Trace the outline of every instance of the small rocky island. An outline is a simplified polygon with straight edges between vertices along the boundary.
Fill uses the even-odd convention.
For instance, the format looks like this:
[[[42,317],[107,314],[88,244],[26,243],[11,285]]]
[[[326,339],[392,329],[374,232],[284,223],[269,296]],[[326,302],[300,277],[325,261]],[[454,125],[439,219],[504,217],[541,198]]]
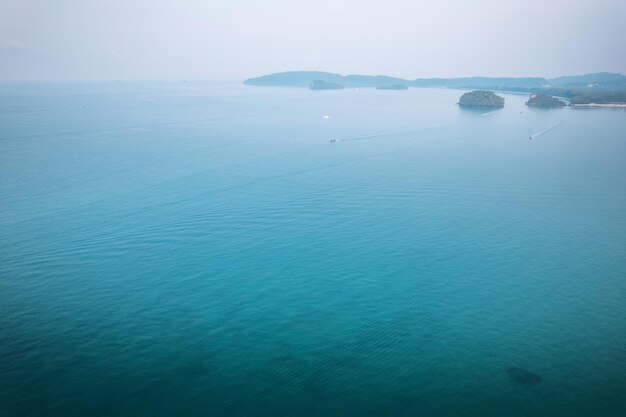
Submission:
[[[559,99],[549,95],[541,94],[531,94],[530,98],[525,104],[528,106],[546,108],[557,108],[561,107],[566,106],[565,102]]]
[[[329,90],[344,89],[344,86],[336,83],[328,82],[320,80],[314,80],[310,82],[309,88],[312,90]]]
[[[504,107],[505,99],[497,95],[490,91],[480,90],[476,90],[463,94],[459,100],[459,105],[463,107]]]
[[[408,86],[404,84],[396,84],[392,85],[387,85],[377,86],[376,89],[383,90],[408,90]]]

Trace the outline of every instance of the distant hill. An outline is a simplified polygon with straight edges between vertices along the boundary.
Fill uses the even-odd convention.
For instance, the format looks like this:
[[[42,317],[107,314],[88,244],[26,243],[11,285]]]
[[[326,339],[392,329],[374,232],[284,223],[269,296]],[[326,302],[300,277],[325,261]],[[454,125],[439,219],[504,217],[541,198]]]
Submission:
[[[410,85],[417,87],[437,87],[474,89],[475,88],[495,90],[506,90],[514,88],[540,88],[548,83],[545,78],[515,78],[507,77],[503,78],[487,77],[464,77],[462,78],[442,78],[420,79],[413,80]]]
[[[335,84],[348,88],[369,87],[373,88],[400,85],[415,87],[429,87],[503,91],[510,91],[534,94],[536,93],[572,99],[571,103],[610,103],[626,101],[626,75],[605,72],[571,76],[566,76],[549,79],[538,77],[472,77],[450,78],[424,78],[409,80],[381,75],[372,76],[368,75],[345,75],[316,71],[291,71],[266,75],[245,80],[245,85],[266,86],[310,87],[313,81]]]
[[[600,73],[596,73],[581,75],[559,77],[549,80],[549,84],[556,87],[568,88],[596,86],[626,86],[626,75],[615,73],[602,72]]]
[[[248,85],[263,86],[282,86],[305,87],[309,87],[312,81],[316,80],[333,83],[341,84],[343,77],[342,75],[325,72],[313,71],[292,71],[288,72],[275,73],[258,77],[245,80],[244,84]]]
[[[313,80],[310,84],[309,88],[312,90],[329,90],[344,89],[344,86],[337,83],[333,83],[320,80]]]
[[[376,89],[383,90],[408,90],[408,86],[404,84],[395,84],[391,85],[387,85],[377,86]]]
[[[379,75],[378,76],[360,75],[349,75],[345,76],[338,74],[314,71],[291,71],[287,72],[275,73],[245,80],[244,84],[248,85],[263,86],[281,86],[304,87],[309,87],[313,81],[320,81],[328,83],[338,84],[347,87],[376,87],[382,85],[405,84],[409,81],[398,78]]]
[[[447,79],[441,78],[406,80],[401,78],[378,75],[374,76],[368,75],[343,75],[332,73],[316,71],[290,71],[288,72],[275,73],[245,80],[243,84],[259,86],[278,86],[309,87],[312,81],[317,80],[341,85],[354,88],[361,87],[373,87],[397,85],[403,85],[417,87],[477,88],[501,89],[512,88],[539,88],[549,83],[545,78],[501,78],[479,77],[451,78]]]
[[[525,91],[554,88],[564,89],[597,88],[626,89],[626,75],[606,72],[572,76],[566,76],[549,79],[538,77],[472,77],[450,78],[421,78],[409,80],[381,75],[344,75],[326,72],[314,71],[292,71],[271,74],[245,80],[243,84],[261,86],[282,86],[309,87],[311,82],[315,80],[339,84],[348,87],[375,87],[401,84],[416,87],[438,87],[453,88]]]
[[[375,76],[363,75],[348,75],[343,78],[342,84],[348,87],[375,87],[384,85],[388,85],[407,84],[409,81],[399,78],[380,75]]]

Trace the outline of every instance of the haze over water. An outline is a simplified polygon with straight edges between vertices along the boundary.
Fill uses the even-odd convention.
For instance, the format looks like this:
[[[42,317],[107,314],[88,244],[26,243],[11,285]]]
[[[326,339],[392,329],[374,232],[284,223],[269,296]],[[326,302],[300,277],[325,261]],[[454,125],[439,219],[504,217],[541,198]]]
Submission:
[[[626,416],[626,265],[623,258],[626,245],[626,117],[623,109],[528,110],[525,96],[505,95],[506,107],[493,112],[464,111],[455,105],[462,91],[417,89],[402,92],[367,89],[315,92],[304,89],[259,88],[219,83],[126,83],[2,84],[0,99],[0,416],[8,416],[468,416]],[[530,387],[516,382],[505,372],[515,366],[538,375],[542,381]]]

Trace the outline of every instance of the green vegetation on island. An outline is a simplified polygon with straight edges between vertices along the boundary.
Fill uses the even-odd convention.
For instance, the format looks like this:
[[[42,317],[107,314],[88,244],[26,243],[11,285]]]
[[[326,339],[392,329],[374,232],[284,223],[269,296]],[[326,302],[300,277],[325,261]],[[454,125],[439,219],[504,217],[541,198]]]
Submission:
[[[459,105],[465,107],[503,107],[505,100],[501,97],[497,95],[490,91],[480,90],[475,90],[477,91],[468,92],[462,95],[459,100]]]
[[[553,108],[557,108],[561,107],[566,106],[565,102],[557,98],[553,97],[549,95],[541,94],[531,94],[530,98],[525,104],[532,107]]]
[[[404,84],[392,84],[394,85],[389,85],[377,86],[376,89],[383,90],[408,90],[408,86]]]
[[[599,104],[621,104],[626,103],[626,90],[620,91],[591,91],[581,92],[573,96],[570,100],[570,105]]]
[[[310,82],[309,88],[312,90],[329,90],[344,89],[344,86],[336,83],[328,82],[320,80],[314,80]]]

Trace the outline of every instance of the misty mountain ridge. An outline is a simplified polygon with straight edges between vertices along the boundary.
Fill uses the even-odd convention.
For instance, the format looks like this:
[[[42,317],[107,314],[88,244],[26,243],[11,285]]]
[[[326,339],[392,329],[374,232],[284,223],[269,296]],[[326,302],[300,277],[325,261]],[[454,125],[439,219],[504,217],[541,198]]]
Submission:
[[[380,75],[375,76],[365,75],[342,75],[333,73],[316,71],[289,71],[287,72],[275,73],[245,80],[244,84],[248,85],[265,86],[309,87],[312,81],[322,81],[328,83],[342,84],[345,87],[355,88],[360,87],[375,87],[390,84],[410,83],[409,81],[399,78]]]
[[[525,92],[532,92],[543,89],[611,89],[626,90],[626,75],[615,73],[603,72],[580,75],[556,77],[551,79],[539,77],[479,77],[439,78],[420,78],[411,80],[381,75],[347,75],[318,71],[289,71],[287,72],[275,73],[245,80],[243,84],[259,86],[276,86],[307,87],[315,80],[342,85],[349,88],[368,87],[377,87],[401,84],[414,87],[428,87],[506,90]]]

